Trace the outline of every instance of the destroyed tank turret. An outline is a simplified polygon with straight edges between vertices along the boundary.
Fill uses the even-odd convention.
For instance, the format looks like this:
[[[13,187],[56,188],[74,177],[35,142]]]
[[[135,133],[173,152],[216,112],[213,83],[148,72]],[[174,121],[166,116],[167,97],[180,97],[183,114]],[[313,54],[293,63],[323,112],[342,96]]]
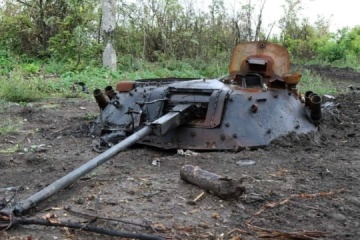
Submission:
[[[6,229],[12,224],[13,215],[20,215],[107,161],[121,151],[136,143],[167,149],[230,150],[236,150],[247,147],[254,148],[265,146],[278,137],[294,132],[298,134],[316,131],[321,117],[321,97],[310,91],[306,92],[304,98],[298,92],[296,87],[302,77],[300,73],[290,73],[289,52],[283,47],[272,43],[256,42],[240,43],[235,48],[231,58],[228,76],[217,79],[182,79],[176,78],[154,79],[147,79],[119,82],[114,90],[111,86],[106,87],[104,93],[99,89],[94,90],[94,95],[101,111],[91,128],[91,133],[100,137],[94,143],[94,149],[100,151],[107,150],[33,195],[9,208],[0,211],[0,219],[10,220],[9,225],[5,225]]]
[[[259,147],[268,145],[271,141],[281,136],[294,132],[298,134],[316,131],[318,122],[321,118],[321,97],[308,91],[306,104],[296,87],[301,79],[301,73],[290,73],[290,60],[288,51],[283,47],[273,43],[261,42],[249,42],[239,44],[234,48],[230,63],[228,76],[217,79],[203,79],[195,78],[191,79],[175,78],[147,79],[119,82],[114,90],[111,86],[105,87],[104,95],[100,89],[94,90],[94,95],[101,110],[100,116],[96,119],[92,128],[92,134],[99,136],[100,140],[94,142],[94,148],[98,150],[116,143],[137,131],[145,126],[150,125],[153,130],[151,134],[137,141],[137,143],[168,149],[229,150],[235,150],[247,147]],[[168,117],[163,118],[168,113]]]

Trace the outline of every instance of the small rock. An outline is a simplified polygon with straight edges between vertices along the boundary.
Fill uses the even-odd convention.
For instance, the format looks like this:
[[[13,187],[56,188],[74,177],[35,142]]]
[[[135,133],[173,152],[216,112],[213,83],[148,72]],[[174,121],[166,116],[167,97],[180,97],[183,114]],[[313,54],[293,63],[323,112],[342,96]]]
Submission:
[[[200,222],[198,225],[198,226],[206,229],[209,228],[209,224],[204,222]]]
[[[154,166],[160,166],[160,159],[156,158],[152,160],[151,165]]]
[[[240,160],[235,163],[238,164],[240,166],[248,166],[256,164],[255,163],[255,161],[251,160]]]
[[[90,201],[95,199],[95,196],[90,194],[87,198],[87,200],[89,200]]]
[[[81,205],[85,203],[85,200],[83,198],[79,197],[77,200],[76,198],[74,202],[77,204]]]

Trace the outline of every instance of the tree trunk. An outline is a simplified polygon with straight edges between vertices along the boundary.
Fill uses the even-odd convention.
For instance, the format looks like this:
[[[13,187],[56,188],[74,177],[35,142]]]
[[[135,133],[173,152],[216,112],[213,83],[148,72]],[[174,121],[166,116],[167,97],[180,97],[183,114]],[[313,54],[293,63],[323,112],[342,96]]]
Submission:
[[[102,29],[104,32],[105,48],[103,54],[103,66],[109,68],[114,71],[116,70],[117,61],[116,52],[112,45],[113,43],[113,33],[115,29],[116,21],[116,10],[115,0],[103,0],[102,5]]]

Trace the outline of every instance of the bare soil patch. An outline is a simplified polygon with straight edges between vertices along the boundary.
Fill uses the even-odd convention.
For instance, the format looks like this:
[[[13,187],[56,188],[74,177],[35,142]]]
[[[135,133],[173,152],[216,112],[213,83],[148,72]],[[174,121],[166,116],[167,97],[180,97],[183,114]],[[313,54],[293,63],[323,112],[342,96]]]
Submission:
[[[258,239],[262,236],[284,236],[289,239],[294,236],[309,236],[303,239],[360,239],[360,160],[359,139],[360,93],[354,91],[337,97],[335,103],[339,107],[326,110],[318,132],[302,136],[289,135],[275,141],[269,146],[263,149],[234,152],[201,152],[196,156],[180,156],[175,152],[140,146],[135,146],[119,154],[110,161],[34,208],[26,215],[32,217],[55,213],[58,219],[87,222],[91,220],[74,212],[135,222],[142,225],[150,224],[152,228],[99,219],[92,224],[110,229],[149,234],[171,239]],[[95,101],[83,99],[50,99],[23,106],[16,104],[2,105],[1,118],[20,119],[24,121],[21,132],[0,136],[0,149],[5,150],[19,146],[17,152],[0,155],[0,188],[19,185],[22,189],[15,197],[15,201],[21,201],[99,154],[91,150],[92,137],[87,134],[93,116],[99,112]],[[242,178],[247,192],[237,200],[225,201],[206,192],[195,204],[188,204],[204,190],[181,181],[179,173],[180,169],[185,164],[195,165],[212,172],[233,178]],[[117,239],[112,237],[63,228],[36,226],[19,226],[0,234],[0,239]],[[239,160],[256,163],[251,165],[238,165]],[[10,192],[1,192],[0,198],[12,196]],[[72,211],[64,210],[63,207],[70,207]]]

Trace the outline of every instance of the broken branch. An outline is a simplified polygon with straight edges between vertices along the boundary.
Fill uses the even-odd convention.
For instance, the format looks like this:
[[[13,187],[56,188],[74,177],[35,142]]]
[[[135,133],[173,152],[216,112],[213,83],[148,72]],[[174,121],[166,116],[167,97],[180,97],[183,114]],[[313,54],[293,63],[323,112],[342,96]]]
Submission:
[[[65,206],[63,209],[68,212],[72,214],[78,215],[79,216],[93,219],[96,218],[101,220],[110,221],[119,222],[132,225],[139,226],[147,228],[151,228],[151,226],[133,222],[128,220],[119,219],[113,218],[109,218],[101,217],[84,213],[78,212],[70,208],[72,207],[69,206]]]
[[[345,191],[345,188],[344,188],[336,190],[327,192],[322,192],[311,194],[301,193],[303,194],[293,194],[289,197],[277,202],[269,202],[262,206],[259,211],[257,211],[254,215],[254,216],[258,216],[259,215],[267,209],[270,208],[274,208],[288,203],[292,200],[296,198],[310,199],[311,198],[321,197],[332,196],[338,193],[341,193]]]
[[[200,193],[193,201],[196,202],[206,193],[204,191]]]
[[[246,224],[248,228],[256,232],[257,233],[259,238],[285,239],[300,240],[313,240],[317,238],[322,238],[327,236],[326,233],[322,232],[309,231],[295,232],[288,232],[270,229],[267,229],[255,226],[248,224]]]
[[[112,230],[98,227],[89,225],[85,225],[77,223],[66,221],[61,221],[52,219],[51,221],[43,219],[35,218],[19,218],[17,217],[12,219],[7,227],[8,228],[18,225],[41,225],[45,226],[66,227],[75,229],[79,229],[84,231],[93,232],[97,233],[111,236],[115,236],[124,238],[128,238],[144,240],[163,240],[163,238],[144,234],[139,234]],[[0,215],[1,222],[9,219],[9,217],[4,215]]]

